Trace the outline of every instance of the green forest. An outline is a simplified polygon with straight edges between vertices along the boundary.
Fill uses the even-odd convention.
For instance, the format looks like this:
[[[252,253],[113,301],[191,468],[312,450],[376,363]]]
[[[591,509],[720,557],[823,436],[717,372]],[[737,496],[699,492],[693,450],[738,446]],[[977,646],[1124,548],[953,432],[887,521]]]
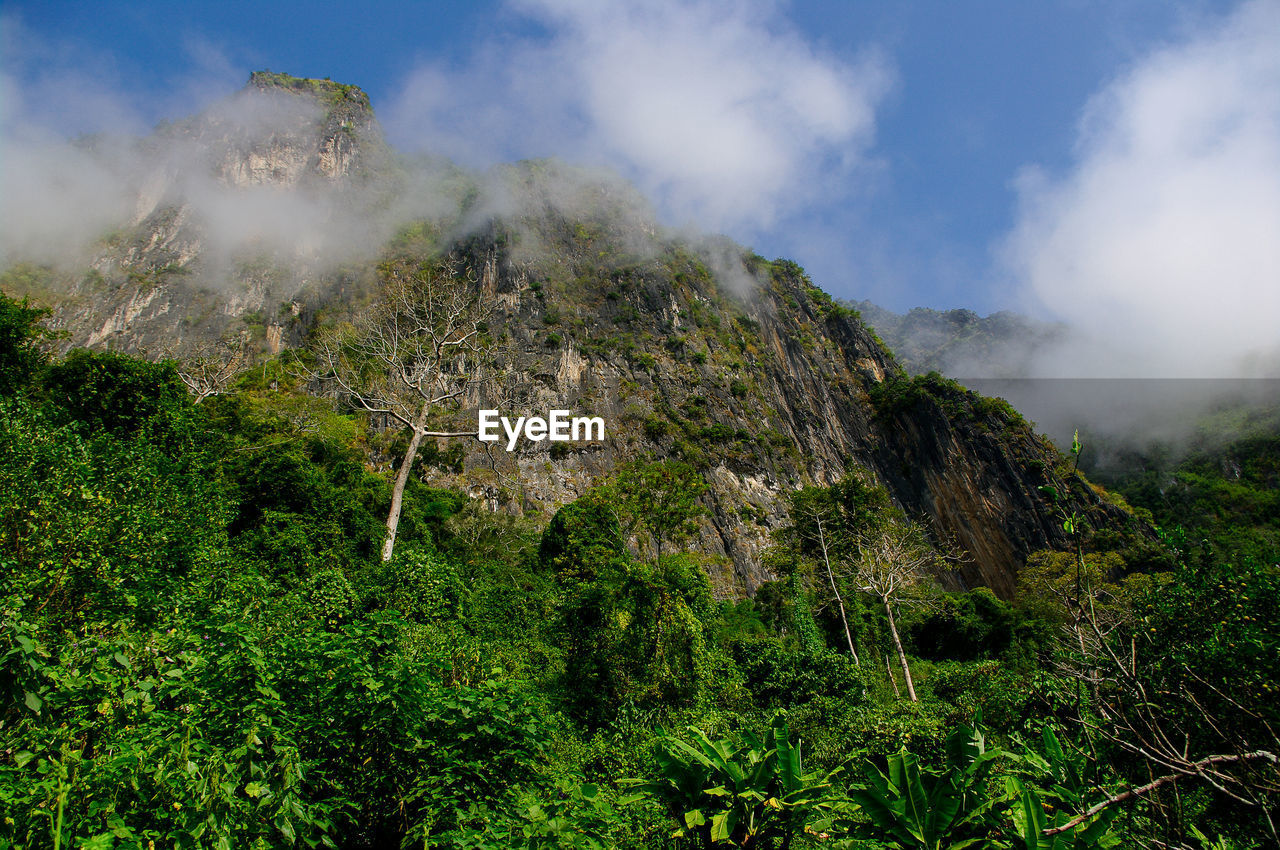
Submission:
[[[717,599],[689,536],[702,511],[703,472],[677,458],[636,459],[546,521],[492,512],[460,492],[424,485],[443,453],[424,447],[405,483],[391,558],[382,557],[396,467],[409,450],[407,436],[374,429],[367,415],[313,393],[281,357],[241,373],[227,391],[193,397],[174,363],[81,349],[52,357],[41,309],[0,298],[0,848],[561,848],[661,847],[818,848],[1275,848],[1280,804],[1280,440],[1252,434],[1232,445],[1233,472],[1203,455],[1113,485],[1154,530],[1149,538],[1120,537],[1063,511],[1073,550],[1032,555],[1015,599],[942,589],[956,556],[855,466],[835,485],[795,490],[767,558],[773,580],[748,599]],[[1060,457],[1071,473],[1090,449],[1086,433]],[[369,463],[375,448],[395,458],[381,469]]]

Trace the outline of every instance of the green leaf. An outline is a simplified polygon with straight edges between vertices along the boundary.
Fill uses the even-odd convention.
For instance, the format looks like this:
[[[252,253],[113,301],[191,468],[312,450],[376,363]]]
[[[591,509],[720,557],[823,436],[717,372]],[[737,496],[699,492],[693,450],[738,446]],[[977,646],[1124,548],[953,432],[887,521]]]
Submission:
[[[24,701],[27,707],[33,711],[39,713],[43,704],[43,700],[36,694],[30,691],[24,691]]]
[[[951,777],[944,777],[936,781],[928,802],[927,835],[931,841],[946,834],[961,808],[963,793]]]
[[[1014,810],[1014,820],[1027,850],[1038,850],[1046,823],[1043,807],[1037,793],[1032,789],[1023,789],[1020,800],[1020,806]]]
[[[738,816],[735,810],[721,813],[713,817],[710,836],[713,843],[730,840],[733,832],[737,825]]]

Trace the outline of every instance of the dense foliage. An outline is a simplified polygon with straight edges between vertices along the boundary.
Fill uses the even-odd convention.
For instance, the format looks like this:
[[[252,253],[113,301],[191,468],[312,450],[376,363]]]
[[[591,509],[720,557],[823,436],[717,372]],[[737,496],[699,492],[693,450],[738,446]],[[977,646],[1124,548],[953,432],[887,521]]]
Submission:
[[[1126,799],[1112,799],[1163,772],[1131,749],[1119,685],[1080,686],[1073,643],[1072,555],[1039,558],[1040,596],[1002,601],[987,591],[944,592],[929,575],[913,576],[910,592],[879,599],[859,589],[856,547],[905,522],[874,483],[854,473],[835,486],[800,491],[771,558],[779,578],[748,601],[717,600],[697,557],[680,548],[700,513],[705,485],[691,465],[670,461],[635,464],[540,525],[480,510],[463,496],[409,480],[395,558],[378,556],[391,485],[371,461],[369,423],[314,398],[246,380],[235,393],[192,404],[170,365],[81,350],[49,363],[39,351],[39,311],[0,301],[0,629],[0,848],[95,847],[845,847],[1108,847],[1209,836],[1222,847],[1267,847],[1266,811],[1189,776]],[[1183,731],[1189,748],[1215,757],[1275,748],[1279,583],[1274,563],[1226,561],[1203,549],[1185,551],[1176,569],[1142,583],[1094,569],[1093,605],[1151,693],[1162,729]],[[1265,806],[1275,804],[1273,764],[1254,757],[1244,778]],[[920,699],[896,696],[904,672],[885,666],[898,636]],[[1104,556],[1081,545],[1086,558],[1130,570],[1122,552]],[[1232,731],[1228,742],[1200,723],[1206,712]]]

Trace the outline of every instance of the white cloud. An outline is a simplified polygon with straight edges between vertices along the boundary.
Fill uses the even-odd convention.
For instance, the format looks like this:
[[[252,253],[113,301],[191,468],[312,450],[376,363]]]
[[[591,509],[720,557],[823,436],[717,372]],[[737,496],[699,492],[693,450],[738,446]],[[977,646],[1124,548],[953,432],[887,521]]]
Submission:
[[[393,137],[403,145],[418,145],[475,164],[519,157],[552,155],[616,167],[640,185],[670,215],[715,227],[764,228],[835,190],[861,166],[874,134],[876,105],[888,87],[889,73],[874,54],[852,64],[814,49],[766,0],[638,0],[634,3],[587,0],[512,0],[507,8],[545,34],[498,36],[480,47],[463,70],[428,64],[415,72],[385,117]]]
[[[1212,376],[1238,373],[1243,361],[1260,351],[1274,353],[1280,343],[1280,2],[1259,0],[1244,4],[1207,34],[1151,53],[1091,100],[1081,121],[1074,168],[1060,178],[1029,169],[1019,177],[1020,218],[1005,247],[1007,260],[1032,297],[1056,316],[1084,330],[1091,339],[1069,351],[1057,352],[1049,371],[1105,375]]]
[[[0,265],[18,260],[75,266],[85,261],[92,242],[132,220],[139,203],[139,186],[149,174],[153,183],[178,152],[172,142],[147,150],[137,140],[149,133],[158,115],[180,116],[235,88],[236,71],[218,48],[193,38],[186,41],[192,69],[174,80],[171,90],[151,98],[130,85],[115,56],[76,43],[43,37],[28,27],[16,12],[0,14]],[[188,163],[197,177],[204,172]],[[238,224],[244,217],[226,216]]]

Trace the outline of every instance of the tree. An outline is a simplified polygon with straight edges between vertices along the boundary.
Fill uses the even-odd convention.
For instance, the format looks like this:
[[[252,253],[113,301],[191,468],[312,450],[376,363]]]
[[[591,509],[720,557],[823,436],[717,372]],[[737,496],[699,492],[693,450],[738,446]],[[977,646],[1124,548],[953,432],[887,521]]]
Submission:
[[[802,550],[816,549],[835,603],[847,646],[855,664],[861,666],[843,597],[838,587],[833,559],[838,562],[842,554],[848,550],[848,540],[839,504],[828,489],[809,487],[791,494],[792,525],[786,532],[794,537],[793,543]]]
[[[61,361],[50,367],[44,384],[49,398],[76,420],[96,430],[104,430],[120,436],[135,435],[149,425],[156,425],[162,414],[179,414],[190,407],[187,394],[172,361],[154,363],[114,351],[97,352],[84,349],[74,349]]]
[[[1280,636],[1273,613],[1280,602],[1280,569],[1272,564],[1235,565],[1217,560],[1206,550],[1197,563],[1188,557],[1171,574],[1131,575],[1116,583],[1109,578],[1123,571],[1123,561],[1113,553],[1086,553],[1084,519],[1063,513],[1063,528],[1073,539],[1073,553],[1038,553],[1029,560],[1022,593],[1057,598],[1056,617],[1061,624],[1058,669],[1077,681],[1077,719],[1086,735],[1090,759],[1132,770],[1133,782],[1087,808],[1081,799],[1072,818],[1041,826],[1043,837],[1051,838],[1106,815],[1113,807],[1136,800],[1149,800],[1154,820],[1185,836],[1185,803],[1178,786],[1201,781],[1213,789],[1220,804],[1237,807],[1236,818],[1255,816],[1254,828],[1280,845],[1280,832],[1272,816],[1280,790],[1280,715],[1275,708],[1275,682],[1280,671]],[[1070,449],[1078,466],[1082,445],[1077,432]],[[1174,805],[1166,808],[1159,797],[1166,788],[1173,792]],[[1086,687],[1092,700],[1082,699]]]
[[[918,701],[909,666],[896,624],[894,608],[933,573],[944,566],[942,558],[929,542],[918,525],[902,519],[893,519],[859,535],[856,541],[857,556],[853,563],[853,579],[858,589],[873,596],[884,608],[891,637],[904,677],[909,697],[913,702]]]
[[[708,488],[701,475],[690,465],[680,461],[667,460],[647,463],[635,462],[621,465],[603,497],[613,504],[622,517],[621,526],[628,532],[639,528],[647,532],[655,548],[655,564],[661,559],[664,542],[675,544],[688,539],[697,529],[696,519],[707,512],[698,500]]]
[[[644,707],[694,705],[709,679],[705,622],[712,610],[710,583],[700,566],[690,558],[670,556],[654,564],[630,560],[612,504],[596,491],[559,510],[543,534],[538,557],[545,569],[554,571],[563,593],[559,619],[564,638],[566,691],[575,702],[577,713],[593,724],[609,722],[623,703]]]
[[[588,581],[594,579],[599,567],[612,559],[624,557],[626,553],[617,518],[606,501],[595,494],[590,494],[560,508],[546,528],[540,541],[538,556],[543,565],[554,571],[562,583],[577,580]]]
[[[50,314],[48,310],[31,307],[26,299],[19,302],[0,293],[0,394],[9,394],[30,382],[34,374],[46,362],[45,354],[39,345],[40,341],[53,335],[39,323]]]
[[[946,559],[935,549],[921,529],[892,504],[886,490],[865,471],[852,467],[840,481],[827,488],[806,488],[791,496],[792,524],[780,534],[799,554],[817,562],[835,603],[849,650],[857,661],[854,634],[845,604],[846,591],[855,590],[872,595],[884,607],[892,640],[907,681],[907,689],[913,701],[917,699],[898,631],[894,610],[902,601],[919,598],[913,591],[924,586],[932,570],[943,567]]]
[[[460,262],[451,258],[432,264],[413,266],[397,262],[383,265],[384,285],[377,303],[357,320],[322,338],[317,350],[319,365],[309,376],[329,384],[361,410],[389,418],[410,431],[410,440],[394,481],[381,555],[385,562],[392,557],[406,484],[423,438],[477,436],[477,429],[456,430],[433,427],[444,413],[457,410],[465,400],[475,397],[481,385],[497,386],[489,371],[497,348],[486,327],[495,310],[495,300],[478,286],[473,274],[465,272]]]
[[[202,342],[189,347],[185,351],[170,353],[169,357],[177,362],[178,375],[194,398],[193,404],[198,404],[207,398],[227,393],[235,379],[249,368],[250,362],[245,339],[242,335],[232,339],[220,340],[216,342]]]
[[[1083,799],[1072,817],[1042,827],[1046,838],[1090,822],[1115,806],[1137,800],[1151,801],[1153,820],[1185,833],[1185,803],[1178,785],[1203,781],[1217,793],[1219,806],[1239,804],[1238,820],[1256,812],[1257,827],[1275,841],[1280,837],[1271,816],[1280,792],[1280,752],[1274,694],[1280,646],[1272,614],[1280,597],[1280,573],[1274,568],[1242,569],[1229,564],[1181,565],[1172,576],[1134,577],[1123,585],[1105,583],[1092,557],[1079,556],[1080,596],[1072,593],[1073,579],[1059,568],[1057,586],[1066,603],[1057,666],[1093,697],[1077,706],[1077,720],[1086,734],[1090,758],[1141,777],[1090,806]],[[1161,789],[1172,790],[1174,803],[1166,809],[1160,798]]]

